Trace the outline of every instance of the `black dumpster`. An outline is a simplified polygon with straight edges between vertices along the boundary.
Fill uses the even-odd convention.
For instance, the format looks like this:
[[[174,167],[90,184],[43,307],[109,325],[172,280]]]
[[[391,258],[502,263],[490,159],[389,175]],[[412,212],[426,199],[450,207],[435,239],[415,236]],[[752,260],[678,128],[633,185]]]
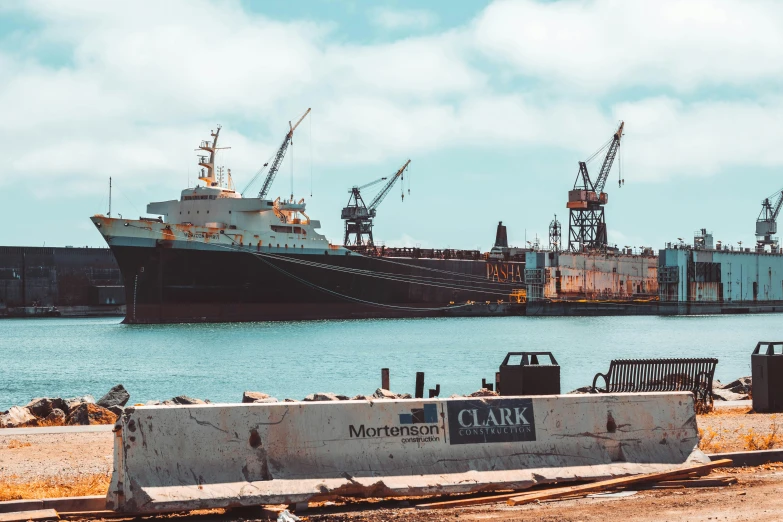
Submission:
[[[751,357],[752,381],[752,398],[754,411],[761,413],[783,412],[783,342],[759,342],[756,347]],[[775,347],[780,347],[781,353],[775,353]]]
[[[560,394],[560,367],[551,352],[508,352],[499,370],[498,393],[503,396],[532,395],[555,395]],[[539,357],[548,357],[550,364],[539,364]]]

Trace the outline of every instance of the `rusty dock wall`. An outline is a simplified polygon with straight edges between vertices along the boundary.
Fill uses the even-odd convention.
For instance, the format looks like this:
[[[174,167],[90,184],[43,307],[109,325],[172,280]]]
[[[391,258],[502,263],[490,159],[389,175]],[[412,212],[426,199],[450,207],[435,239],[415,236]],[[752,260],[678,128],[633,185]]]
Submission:
[[[525,282],[529,302],[539,300],[574,301],[623,301],[646,300],[657,297],[658,291],[657,265],[659,259],[653,255],[641,255],[606,253],[538,252],[528,252],[526,259]]]

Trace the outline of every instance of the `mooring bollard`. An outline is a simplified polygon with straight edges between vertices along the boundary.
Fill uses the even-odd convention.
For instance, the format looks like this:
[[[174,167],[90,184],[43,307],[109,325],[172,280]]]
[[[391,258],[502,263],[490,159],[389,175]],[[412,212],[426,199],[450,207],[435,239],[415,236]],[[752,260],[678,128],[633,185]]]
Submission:
[[[434,398],[439,396],[440,394],[440,384],[436,384],[436,387],[433,389],[429,389],[429,398]]]
[[[390,379],[389,368],[382,368],[381,373],[382,383],[381,388],[387,390],[391,389],[390,388]]]
[[[415,394],[415,398],[424,398],[424,372],[416,372]]]

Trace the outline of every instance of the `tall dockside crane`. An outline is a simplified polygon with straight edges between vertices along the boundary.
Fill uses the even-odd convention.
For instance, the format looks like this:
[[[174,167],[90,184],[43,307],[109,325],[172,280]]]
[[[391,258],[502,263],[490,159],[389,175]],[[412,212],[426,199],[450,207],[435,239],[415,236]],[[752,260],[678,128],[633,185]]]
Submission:
[[[767,245],[774,249],[778,248],[778,238],[772,236],[777,233],[777,219],[783,206],[783,189],[766,198],[762,203],[762,209],[756,223],[757,249],[764,250]]]
[[[607,143],[585,162],[579,161],[579,170],[573,190],[569,191],[569,199],[566,207],[570,210],[569,223],[568,249],[573,252],[592,250],[605,250],[607,245],[607,237],[604,208],[608,201],[608,196],[604,189],[611,168],[619,148],[625,122],[621,122],[618,129]],[[594,184],[590,178],[587,168],[587,163],[603,151],[607,151],[599,174]],[[618,185],[622,186],[624,181],[620,180]]]
[[[302,117],[293,126],[289,120],[289,124],[290,130],[286,135],[281,145],[275,155],[263,184],[257,198],[262,199],[266,198],[288,148],[292,141],[293,134],[295,130],[306,116],[310,113],[311,109],[309,107]],[[257,176],[262,172],[261,170]]]
[[[362,186],[354,186],[350,191],[350,196],[347,206],[342,209],[341,219],[345,220],[345,227],[344,246],[358,245],[374,246],[372,229],[373,225],[373,220],[376,216],[378,207],[385,198],[398,179],[401,179],[411,160],[409,158],[387,182],[381,190],[373,199],[369,205],[365,205],[360,191],[387,179],[386,177],[381,178]]]

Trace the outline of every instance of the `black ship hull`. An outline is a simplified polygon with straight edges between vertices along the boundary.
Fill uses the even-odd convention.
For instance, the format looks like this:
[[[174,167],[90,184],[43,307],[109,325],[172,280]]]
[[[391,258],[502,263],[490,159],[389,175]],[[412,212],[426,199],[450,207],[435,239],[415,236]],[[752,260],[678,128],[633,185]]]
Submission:
[[[516,303],[515,291],[523,288],[524,263],[511,261],[372,257],[338,250],[334,253],[314,254],[265,253],[257,250],[207,250],[158,247],[111,246],[125,280],[127,310],[125,322],[144,324],[196,322],[230,322],[411,317],[430,317],[448,315],[493,315],[524,314],[524,305]]]

